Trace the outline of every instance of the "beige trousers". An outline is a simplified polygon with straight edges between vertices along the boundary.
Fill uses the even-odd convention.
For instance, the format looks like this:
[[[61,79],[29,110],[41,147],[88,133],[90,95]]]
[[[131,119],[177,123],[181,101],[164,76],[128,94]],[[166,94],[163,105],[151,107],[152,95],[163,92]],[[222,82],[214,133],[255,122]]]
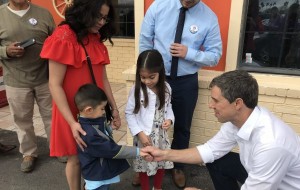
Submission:
[[[48,143],[50,138],[51,117],[52,111],[52,100],[51,95],[49,89],[48,83],[47,83],[31,88],[18,88],[12,87],[5,85],[6,93],[10,109],[13,119],[14,125],[16,126],[18,138],[20,145],[19,152],[25,156],[32,156],[37,157],[37,138],[34,131],[33,119],[34,109],[34,102],[36,101],[44,126],[47,135]]]

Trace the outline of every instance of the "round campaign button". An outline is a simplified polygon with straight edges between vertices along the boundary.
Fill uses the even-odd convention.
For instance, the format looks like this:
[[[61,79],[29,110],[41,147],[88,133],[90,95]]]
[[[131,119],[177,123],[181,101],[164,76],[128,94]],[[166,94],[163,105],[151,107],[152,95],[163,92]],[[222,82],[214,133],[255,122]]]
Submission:
[[[198,31],[198,27],[195,25],[191,25],[190,27],[190,31],[193,35],[194,34]]]
[[[30,18],[29,21],[30,24],[34,26],[35,25],[37,24],[37,20],[34,18]]]

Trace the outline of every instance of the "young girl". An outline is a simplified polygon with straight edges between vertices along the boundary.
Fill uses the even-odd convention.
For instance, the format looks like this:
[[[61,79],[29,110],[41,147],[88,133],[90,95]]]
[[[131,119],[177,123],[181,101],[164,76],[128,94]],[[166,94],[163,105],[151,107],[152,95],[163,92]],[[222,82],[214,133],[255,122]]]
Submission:
[[[125,112],[128,125],[132,135],[134,136],[134,145],[139,147],[152,146],[158,147],[162,149],[170,149],[170,144],[167,133],[167,129],[174,124],[174,116],[171,103],[171,90],[169,85],[165,81],[165,73],[163,59],[160,53],[156,50],[147,50],[140,54],[137,61],[136,74],[136,81],[130,92]],[[149,176],[154,175],[154,189],[161,189],[162,181],[164,174],[164,169],[169,169],[173,168],[173,163],[168,161],[152,162],[147,162],[140,158],[137,158],[134,162],[134,170],[139,173],[142,190],[149,190]]]

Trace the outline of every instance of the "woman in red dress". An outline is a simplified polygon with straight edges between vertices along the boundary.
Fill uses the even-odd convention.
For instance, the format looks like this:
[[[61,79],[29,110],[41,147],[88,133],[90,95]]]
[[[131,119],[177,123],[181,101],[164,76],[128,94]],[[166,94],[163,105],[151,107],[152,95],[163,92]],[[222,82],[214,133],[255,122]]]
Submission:
[[[116,129],[120,128],[121,123],[118,111],[107,76],[105,66],[110,63],[107,50],[103,42],[109,40],[112,45],[111,37],[114,31],[114,11],[110,0],[74,0],[72,5],[65,11],[65,21],[60,24],[49,38],[45,42],[40,56],[49,60],[49,83],[50,89],[53,99],[53,109],[50,148],[50,156],[68,156],[66,168],[66,175],[70,190],[80,190],[80,183],[81,179],[79,161],[77,155],[77,144],[82,148],[86,147],[79,134],[85,134],[76,118],[78,113],[74,103],[74,97],[75,93],[81,85],[88,83],[93,83],[90,71],[88,65],[85,52],[81,44],[83,43],[91,60],[93,70],[97,85],[105,91],[112,109],[112,114],[114,118],[112,122]]]

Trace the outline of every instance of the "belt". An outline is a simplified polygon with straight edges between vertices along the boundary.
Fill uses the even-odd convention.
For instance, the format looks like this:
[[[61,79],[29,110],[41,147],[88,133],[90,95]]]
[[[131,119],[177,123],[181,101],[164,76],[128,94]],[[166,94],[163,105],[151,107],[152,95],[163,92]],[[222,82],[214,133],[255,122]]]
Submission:
[[[177,80],[190,78],[196,76],[194,75],[198,75],[197,71],[196,73],[192,74],[185,75],[181,76],[177,76],[174,80]],[[166,79],[171,80],[173,80],[170,76],[166,76]]]

